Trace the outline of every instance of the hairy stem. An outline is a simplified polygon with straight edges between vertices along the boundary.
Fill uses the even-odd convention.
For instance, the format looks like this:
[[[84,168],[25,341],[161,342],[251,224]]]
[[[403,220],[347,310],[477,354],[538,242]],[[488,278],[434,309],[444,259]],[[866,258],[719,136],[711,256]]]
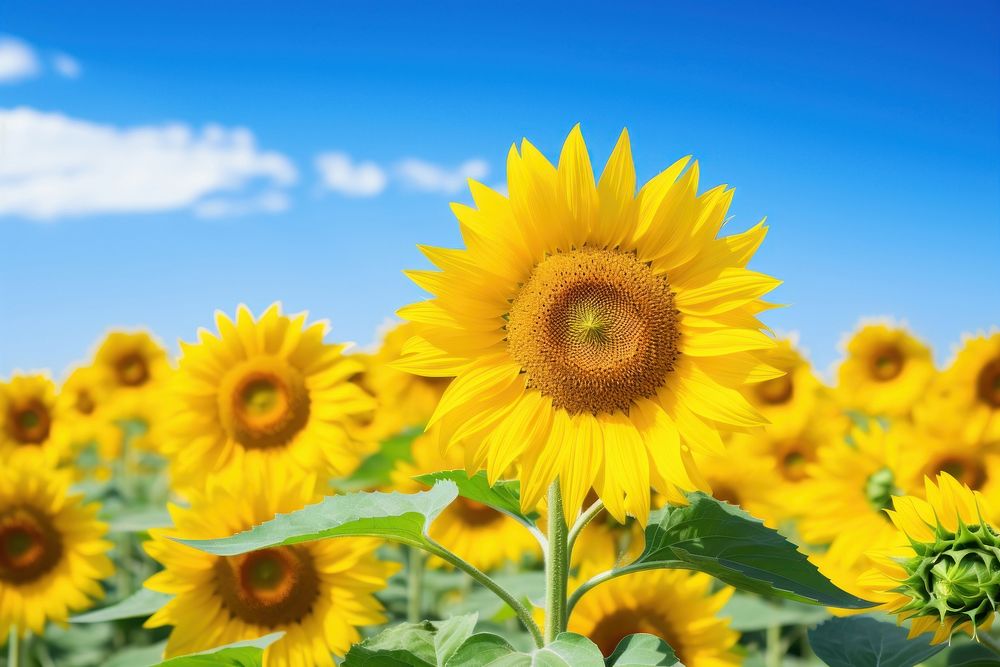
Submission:
[[[20,647],[19,636],[16,627],[12,626],[9,631],[8,642],[7,661],[8,667],[19,667],[20,661]]]
[[[604,503],[599,499],[583,512],[579,517],[569,532],[567,549],[569,558],[572,555],[576,540],[582,532],[604,508]]]
[[[555,480],[551,485],[548,492],[548,539],[549,543],[545,561],[546,593],[545,624],[545,643],[553,642],[558,634],[566,630],[568,617],[567,612],[567,593],[569,562],[568,531],[564,515],[563,503],[559,481]]]
[[[511,608],[532,636],[537,646],[541,648],[544,644],[542,632],[529,611],[508,591],[501,586],[488,575],[450,551],[432,539],[427,538],[427,543],[423,545],[416,545],[437,556],[468,574],[477,581],[495,594]]]
[[[657,561],[649,564],[634,564],[602,572],[592,577],[577,588],[569,597],[567,605],[567,618],[572,614],[573,610],[583,596],[588,592],[599,585],[618,577],[637,572],[655,569],[673,568],[680,569],[690,569],[691,565],[676,561]]]

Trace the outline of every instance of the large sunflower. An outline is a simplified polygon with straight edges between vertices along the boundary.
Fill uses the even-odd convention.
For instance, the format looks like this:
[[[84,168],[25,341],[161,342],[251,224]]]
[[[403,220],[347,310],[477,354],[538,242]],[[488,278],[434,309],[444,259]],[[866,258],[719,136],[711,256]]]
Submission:
[[[926,500],[913,496],[893,498],[893,509],[888,513],[894,527],[894,542],[890,548],[868,553],[875,566],[858,580],[858,585],[868,599],[882,604],[878,609],[898,616],[900,621],[910,619],[910,638],[926,632],[933,632],[932,643],[943,643],[959,631],[975,636],[979,630],[988,630],[994,622],[1000,597],[997,581],[1000,569],[1000,529],[982,517],[995,515],[981,494],[964,486],[946,473],[941,473],[935,483],[928,478],[925,485]]]
[[[5,460],[16,454],[44,458],[47,464],[54,464],[66,457],[65,424],[57,405],[55,384],[44,374],[16,374],[8,381],[0,383],[0,460]]]
[[[347,379],[361,369],[361,365],[342,356],[343,345],[326,344],[323,339],[327,329],[325,322],[305,325],[305,314],[288,317],[275,303],[256,321],[246,306],[239,307],[235,322],[222,313],[216,313],[218,336],[201,329],[198,344],[182,344],[182,356],[171,384],[164,453],[170,458],[177,481],[183,485],[199,485],[207,476],[231,469],[290,467],[336,475],[350,474],[372,446],[355,440],[348,431],[349,419],[373,408],[372,398]]]
[[[113,566],[106,554],[113,545],[104,539],[106,525],[96,520],[97,504],[84,504],[81,496],[69,495],[69,473],[48,468],[29,458],[15,457],[0,466],[0,637],[6,637],[12,627],[22,636],[30,632],[41,634],[48,620],[64,624],[70,612],[84,609],[104,594],[100,580],[113,574]]]
[[[687,667],[727,667],[741,664],[741,657],[734,651],[740,635],[729,627],[729,621],[717,615],[734,591],[728,587],[712,594],[713,579],[704,573],[691,573],[681,570],[657,570],[632,574],[614,579],[595,588],[582,597],[569,620],[568,630],[587,636],[598,645],[604,655],[608,656],[622,639],[631,634],[648,633],[664,639],[674,650],[680,662]]]
[[[844,406],[871,415],[900,416],[908,414],[925,392],[935,373],[931,350],[902,327],[872,323],[861,327],[846,343],[846,357],[838,368],[838,390]]]
[[[526,556],[541,556],[538,543],[528,530],[514,519],[475,501],[459,497],[431,525],[430,536],[478,568],[484,570],[490,570],[508,563],[518,563]],[[466,463],[459,448],[453,448],[443,455],[436,439],[436,433],[432,431],[416,438],[412,445],[413,462],[399,461],[391,476],[392,488],[407,494],[425,489],[413,476],[447,470],[462,469]],[[430,559],[431,565],[440,566],[445,564],[437,559]]]
[[[514,462],[522,469],[522,507],[534,508],[550,483],[558,478],[569,513],[575,512],[592,486],[620,522],[628,514],[647,521],[651,487],[696,488],[687,468],[694,466],[691,449],[722,453],[721,428],[759,426],[763,419],[738,390],[747,382],[767,380],[781,374],[751,354],[774,346],[755,315],[768,307],[758,299],[779,282],[745,267],[767,231],[762,222],[742,234],[718,238],[733,193],[722,186],[697,196],[698,166],[682,159],[647,183],[638,193],[627,133],[623,133],[596,185],[582,134],[576,127],[566,141],[556,168],[528,141],[510,152],[507,165],[509,198],[475,182],[470,183],[477,209],[454,205],[466,249],[422,248],[440,271],[411,271],[408,275],[435,298],[403,308],[399,315],[424,325],[406,344],[398,368],[429,377],[454,377],[430,422],[439,424],[446,442],[464,441],[472,449],[471,468],[485,467],[493,482]]]
[[[228,536],[320,500],[315,476],[297,472],[275,475],[258,471],[244,475],[211,479],[205,493],[192,494],[190,508],[169,506],[175,528],[151,530],[152,540],[145,544],[146,551],[166,568],[145,582],[149,589],[175,596],[148,620],[145,627],[174,626],[167,642],[166,657],[190,653],[279,631],[286,635],[265,650],[264,666],[334,665],[332,654],[342,655],[361,638],[357,627],[383,623],[386,619],[374,592],[385,587],[387,579],[399,566],[374,557],[380,542],[371,539],[339,538],[265,549],[233,557],[213,556],[176,542],[173,538],[206,539]],[[248,487],[256,490],[249,497],[244,491]]]

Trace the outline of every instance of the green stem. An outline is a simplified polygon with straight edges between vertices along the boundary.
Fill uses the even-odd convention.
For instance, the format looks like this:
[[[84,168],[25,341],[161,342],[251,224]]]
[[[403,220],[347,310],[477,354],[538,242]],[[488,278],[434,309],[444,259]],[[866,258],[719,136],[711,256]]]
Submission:
[[[985,632],[981,634],[977,634],[977,640],[985,647],[994,653],[1000,656],[1000,641]]]
[[[781,625],[767,627],[766,634],[766,646],[765,663],[766,667],[781,667],[782,661],[783,648],[781,638]]]
[[[11,626],[8,638],[8,650],[7,661],[8,667],[19,667],[20,661],[20,647],[19,636],[16,627]]]
[[[409,546],[407,580],[407,621],[415,624],[423,619],[423,598],[425,563],[425,554],[418,549]]]
[[[455,567],[465,572],[504,601],[515,613],[525,627],[531,634],[537,646],[541,648],[544,644],[542,632],[529,611],[510,593],[485,573],[461,558],[430,538],[426,538],[427,542],[423,544],[413,544],[441,558]]]
[[[569,560],[568,530],[565,519],[560,485],[558,479],[549,486],[547,511],[548,517],[548,537],[549,547],[546,553],[545,564],[546,591],[545,626],[545,643],[552,643],[558,635],[566,630],[568,618],[567,595]]]
[[[569,557],[571,557],[577,539],[582,532],[604,508],[604,504],[601,500],[597,500],[579,516],[573,527],[569,532],[567,549]]]

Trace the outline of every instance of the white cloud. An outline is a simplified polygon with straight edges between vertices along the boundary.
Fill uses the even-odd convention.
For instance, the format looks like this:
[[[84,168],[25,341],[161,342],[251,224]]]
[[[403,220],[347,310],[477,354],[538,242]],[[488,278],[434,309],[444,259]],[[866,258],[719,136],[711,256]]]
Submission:
[[[64,78],[75,79],[79,77],[82,72],[82,68],[79,62],[75,58],[64,53],[56,53],[52,58],[52,66],[55,71]]]
[[[271,214],[283,212],[289,209],[291,205],[290,199],[285,192],[273,190],[248,199],[236,199],[219,197],[204,200],[195,205],[194,212],[199,217],[211,219],[242,216],[257,213],[267,213]]]
[[[456,168],[450,169],[415,158],[410,158],[400,161],[396,166],[396,175],[405,186],[415,190],[445,194],[455,194],[466,188],[468,179],[480,180],[489,173],[489,165],[482,159],[472,159],[463,163]]]
[[[336,191],[348,196],[359,197],[370,197],[380,194],[386,187],[388,179],[384,170],[373,162],[368,161],[355,163],[347,153],[337,152],[329,152],[318,155],[315,162],[325,188]]]
[[[38,76],[41,70],[38,58],[33,48],[27,43],[12,37],[0,37],[0,84],[11,83]]]
[[[89,214],[157,212],[195,207],[212,196],[228,193],[244,198],[262,182],[274,189],[294,183],[298,174],[289,159],[280,153],[260,150],[250,130],[209,125],[198,131],[185,124],[174,123],[154,126],[116,127],[22,107],[10,110],[0,109],[0,213],[44,220]]]

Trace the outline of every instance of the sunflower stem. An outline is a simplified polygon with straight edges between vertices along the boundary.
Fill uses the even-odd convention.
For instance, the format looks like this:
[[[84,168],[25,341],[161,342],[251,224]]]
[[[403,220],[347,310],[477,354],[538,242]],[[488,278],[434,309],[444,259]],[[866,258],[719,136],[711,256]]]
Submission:
[[[425,554],[418,549],[409,546],[407,580],[407,621],[415,624],[423,619],[423,598],[425,563]]]
[[[560,485],[558,479],[551,484],[548,493],[548,533],[549,547],[546,553],[545,564],[546,590],[545,626],[545,642],[550,643],[567,628],[567,595],[569,560],[568,528],[565,519]]]
[[[511,608],[531,635],[539,648],[544,645],[542,631],[534,620],[530,611],[515,598],[511,593],[501,586],[487,574],[461,558],[430,538],[426,538],[426,543],[418,545],[429,553],[435,555],[468,574],[474,579],[495,594]]]
[[[9,631],[8,642],[7,661],[8,667],[19,667],[20,663],[20,647],[19,636],[16,627],[12,626]]]
[[[580,515],[569,532],[567,543],[567,557],[571,559],[575,543],[582,532],[605,507],[602,501],[598,499]]]
[[[977,634],[977,640],[986,648],[995,654],[1000,655],[1000,641],[985,632],[981,634]]]
[[[766,667],[781,667],[784,650],[781,638],[781,625],[775,625],[767,628],[766,633],[766,646],[765,661]]]

